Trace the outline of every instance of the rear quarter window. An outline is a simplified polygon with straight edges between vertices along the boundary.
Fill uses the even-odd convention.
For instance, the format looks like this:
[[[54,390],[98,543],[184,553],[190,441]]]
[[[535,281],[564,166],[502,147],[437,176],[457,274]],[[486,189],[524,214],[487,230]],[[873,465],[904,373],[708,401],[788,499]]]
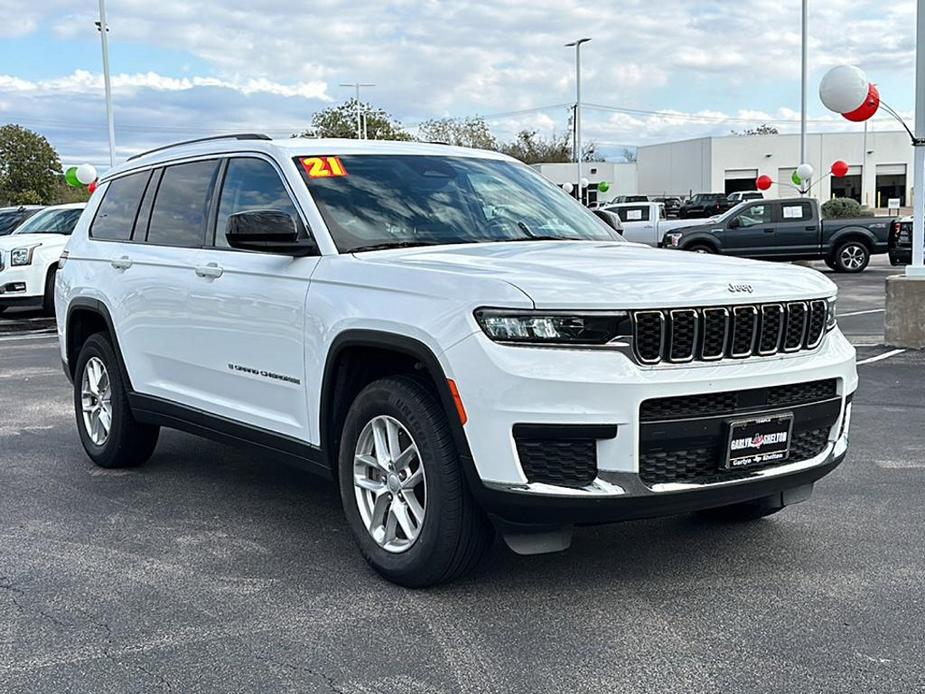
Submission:
[[[123,241],[131,237],[133,228],[140,203],[145,191],[151,172],[145,171],[113,179],[109,184],[90,228],[90,237],[95,239]]]

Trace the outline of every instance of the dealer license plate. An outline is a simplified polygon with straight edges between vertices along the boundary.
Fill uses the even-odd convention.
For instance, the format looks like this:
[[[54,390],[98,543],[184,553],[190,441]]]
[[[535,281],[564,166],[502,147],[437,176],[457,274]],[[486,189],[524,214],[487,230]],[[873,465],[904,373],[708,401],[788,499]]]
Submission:
[[[739,468],[783,461],[789,457],[790,443],[793,421],[793,414],[783,414],[730,422],[726,464],[726,468]]]

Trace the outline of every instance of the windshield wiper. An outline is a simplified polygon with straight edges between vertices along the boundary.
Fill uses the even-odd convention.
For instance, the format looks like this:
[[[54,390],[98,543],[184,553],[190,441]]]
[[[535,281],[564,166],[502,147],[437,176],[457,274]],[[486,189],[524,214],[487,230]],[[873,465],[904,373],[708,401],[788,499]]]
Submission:
[[[398,241],[384,242],[375,244],[363,245],[350,248],[345,251],[347,253],[352,253],[370,251],[383,250],[399,248],[406,248],[435,245],[440,245],[439,243],[430,241],[415,241],[406,240],[402,241]]]
[[[527,236],[511,239],[507,239],[504,241],[547,241],[584,240],[580,238],[559,236],[547,234],[539,234],[533,231],[525,222],[519,220],[515,222],[522,232],[524,232]]]

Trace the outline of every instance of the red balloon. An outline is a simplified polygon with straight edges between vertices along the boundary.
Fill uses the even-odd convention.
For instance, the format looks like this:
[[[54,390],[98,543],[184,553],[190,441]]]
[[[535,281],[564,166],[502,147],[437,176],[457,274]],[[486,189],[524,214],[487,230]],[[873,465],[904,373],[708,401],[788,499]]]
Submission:
[[[770,189],[773,183],[772,177],[765,175],[760,175],[756,180],[756,186],[758,190],[764,191]]]
[[[90,194],[93,194],[97,188],[97,181],[92,181],[88,186],[88,190]]]
[[[833,163],[831,168],[831,172],[834,177],[843,177],[847,175],[849,170],[849,165],[845,161],[839,160]]]
[[[874,116],[878,109],[880,104],[880,96],[877,88],[872,82],[869,86],[868,94],[861,106],[850,112],[842,114],[845,119],[854,122],[862,122],[867,120]]]

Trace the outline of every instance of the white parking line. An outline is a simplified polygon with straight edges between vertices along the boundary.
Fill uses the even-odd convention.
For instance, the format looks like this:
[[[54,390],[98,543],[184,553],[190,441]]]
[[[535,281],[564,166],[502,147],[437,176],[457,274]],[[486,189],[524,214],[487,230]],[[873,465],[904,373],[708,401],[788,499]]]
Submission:
[[[839,314],[837,314],[837,318],[841,318],[862,315],[870,314],[885,311],[885,308],[879,308],[877,309],[873,309],[857,311]]]
[[[56,331],[41,330],[39,331],[32,331],[24,333],[20,333],[10,336],[6,336],[0,337],[0,343],[7,342],[29,340],[58,339]]]
[[[887,359],[905,352],[907,349],[895,349],[885,353],[856,362],[858,366],[872,363]]]

